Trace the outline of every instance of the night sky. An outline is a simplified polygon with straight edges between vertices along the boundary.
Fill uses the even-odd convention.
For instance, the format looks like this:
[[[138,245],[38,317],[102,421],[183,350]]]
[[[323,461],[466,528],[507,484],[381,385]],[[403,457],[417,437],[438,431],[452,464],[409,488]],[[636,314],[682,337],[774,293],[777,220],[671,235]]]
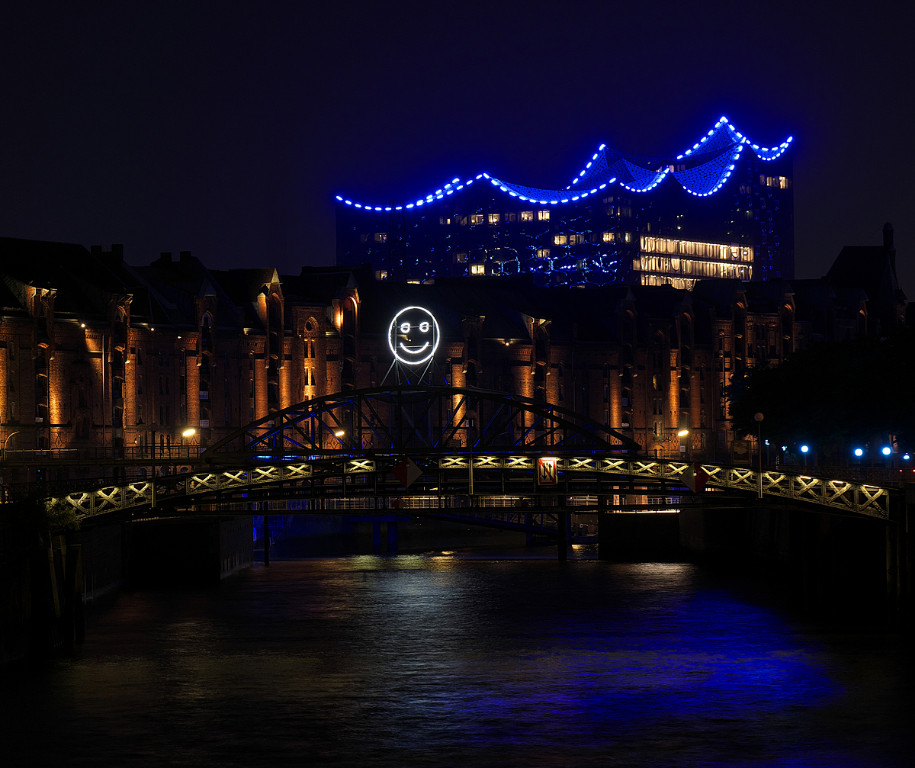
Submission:
[[[725,115],[754,142],[768,147],[794,135],[797,275],[822,277],[843,245],[879,244],[886,220],[895,224],[900,280],[909,297],[915,299],[915,167],[915,70],[908,3],[868,2],[849,12],[829,3],[787,2],[674,3],[644,2],[331,3],[316,11],[313,2],[86,1],[63,3],[6,3],[0,18],[0,235],[98,245],[123,243],[130,263],[146,264],[163,251],[190,250],[210,267],[276,266],[282,273],[334,262],[334,194],[374,203],[426,195],[452,178],[486,171],[513,182],[540,187],[564,187],[601,143],[639,155],[677,155]]]

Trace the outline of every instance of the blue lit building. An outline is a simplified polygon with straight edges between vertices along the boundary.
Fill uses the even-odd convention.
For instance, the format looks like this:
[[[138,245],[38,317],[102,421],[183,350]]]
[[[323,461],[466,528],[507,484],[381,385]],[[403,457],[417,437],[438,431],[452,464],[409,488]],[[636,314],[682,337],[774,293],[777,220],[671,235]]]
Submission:
[[[675,157],[637,157],[601,145],[564,189],[548,189],[518,185],[484,173],[469,179],[456,178],[427,195],[413,200],[381,203],[337,196],[337,261],[339,265],[372,264],[377,278],[423,282],[439,276],[533,274],[539,283],[548,285],[665,284],[691,289],[697,280],[721,277],[749,281],[794,277],[794,222],[790,138],[771,148],[754,144],[723,117],[698,142]]]

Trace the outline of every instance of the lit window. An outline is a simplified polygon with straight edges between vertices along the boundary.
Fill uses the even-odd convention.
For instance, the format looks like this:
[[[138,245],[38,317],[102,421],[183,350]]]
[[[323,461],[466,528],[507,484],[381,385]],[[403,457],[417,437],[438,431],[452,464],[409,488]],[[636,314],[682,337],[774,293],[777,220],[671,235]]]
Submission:
[[[538,220],[543,221],[550,219],[550,210],[538,210]]]
[[[574,235],[570,235],[568,241],[570,245],[576,245],[584,242],[584,236],[580,234],[576,234]]]
[[[537,258],[548,258],[550,254],[550,248],[538,248],[536,252]]]
[[[631,243],[632,237],[631,233],[627,232],[623,234],[623,241],[627,243]]]
[[[383,232],[379,232],[374,234],[374,238],[375,242],[381,243],[386,242],[387,238],[387,233]]]
[[[457,252],[454,256],[455,262],[459,263],[463,263],[467,261],[467,252]]]
[[[790,185],[789,179],[781,175],[778,179],[778,185],[780,189],[787,189]]]
[[[558,234],[554,235],[553,242],[554,245],[566,245],[567,241],[567,237],[564,235]]]
[[[522,222],[527,221],[533,221],[533,211],[521,211],[520,214],[520,219]]]
[[[471,225],[475,225],[483,223],[484,218],[483,214],[474,214],[470,216],[470,221]]]
[[[388,270],[377,270],[375,275],[377,280],[386,280],[388,277]]]
[[[500,213],[490,213],[488,216],[488,223],[494,225],[499,224],[500,220]]]
[[[470,275],[481,275],[485,274],[485,264],[472,264],[470,267]]]
[[[450,225],[451,223],[451,217],[441,216],[440,219],[440,224],[443,225]]]
[[[610,231],[606,231],[602,233],[602,242],[613,242],[615,239],[615,233]]]

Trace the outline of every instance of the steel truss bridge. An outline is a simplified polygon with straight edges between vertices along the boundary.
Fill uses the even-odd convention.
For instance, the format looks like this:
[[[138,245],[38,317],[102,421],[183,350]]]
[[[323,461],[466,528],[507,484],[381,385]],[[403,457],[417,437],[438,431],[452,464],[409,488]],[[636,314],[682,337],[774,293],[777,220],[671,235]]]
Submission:
[[[628,437],[574,412],[526,398],[470,388],[406,385],[350,391],[307,401],[253,422],[184,463],[183,472],[61,495],[49,501],[73,508],[79,518],[113,514],[160,515],[189,510],[231,514],[231,510],[277,507],[280,499],[297,513],[368,512],[390,511],[458,515],[469,521],[482,515],[495,524],[567,508],[612,511],[645,506],[647,498],[689,499],[697,477],[704,483],[701,503],[739,496],[806,502],[831,511],[889,519],[890,490],[844,480],[701,463],[640,458],[639,447]],[[559,480],[555,486],[535,486],[535,468],[541,457],[555,458]],[[421,473],[408,489],[394,477],[411,462]]]

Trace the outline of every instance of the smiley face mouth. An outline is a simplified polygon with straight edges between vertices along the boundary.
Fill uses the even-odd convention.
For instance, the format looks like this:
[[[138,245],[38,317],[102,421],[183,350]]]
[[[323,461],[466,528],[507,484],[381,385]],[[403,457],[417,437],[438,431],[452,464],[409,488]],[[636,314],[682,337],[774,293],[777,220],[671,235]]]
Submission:
[[[410,354],[416,355],[423,352],[431,345],[428,341],[420,346],[408,346],[400,342],[399,345],[402,350]]]

